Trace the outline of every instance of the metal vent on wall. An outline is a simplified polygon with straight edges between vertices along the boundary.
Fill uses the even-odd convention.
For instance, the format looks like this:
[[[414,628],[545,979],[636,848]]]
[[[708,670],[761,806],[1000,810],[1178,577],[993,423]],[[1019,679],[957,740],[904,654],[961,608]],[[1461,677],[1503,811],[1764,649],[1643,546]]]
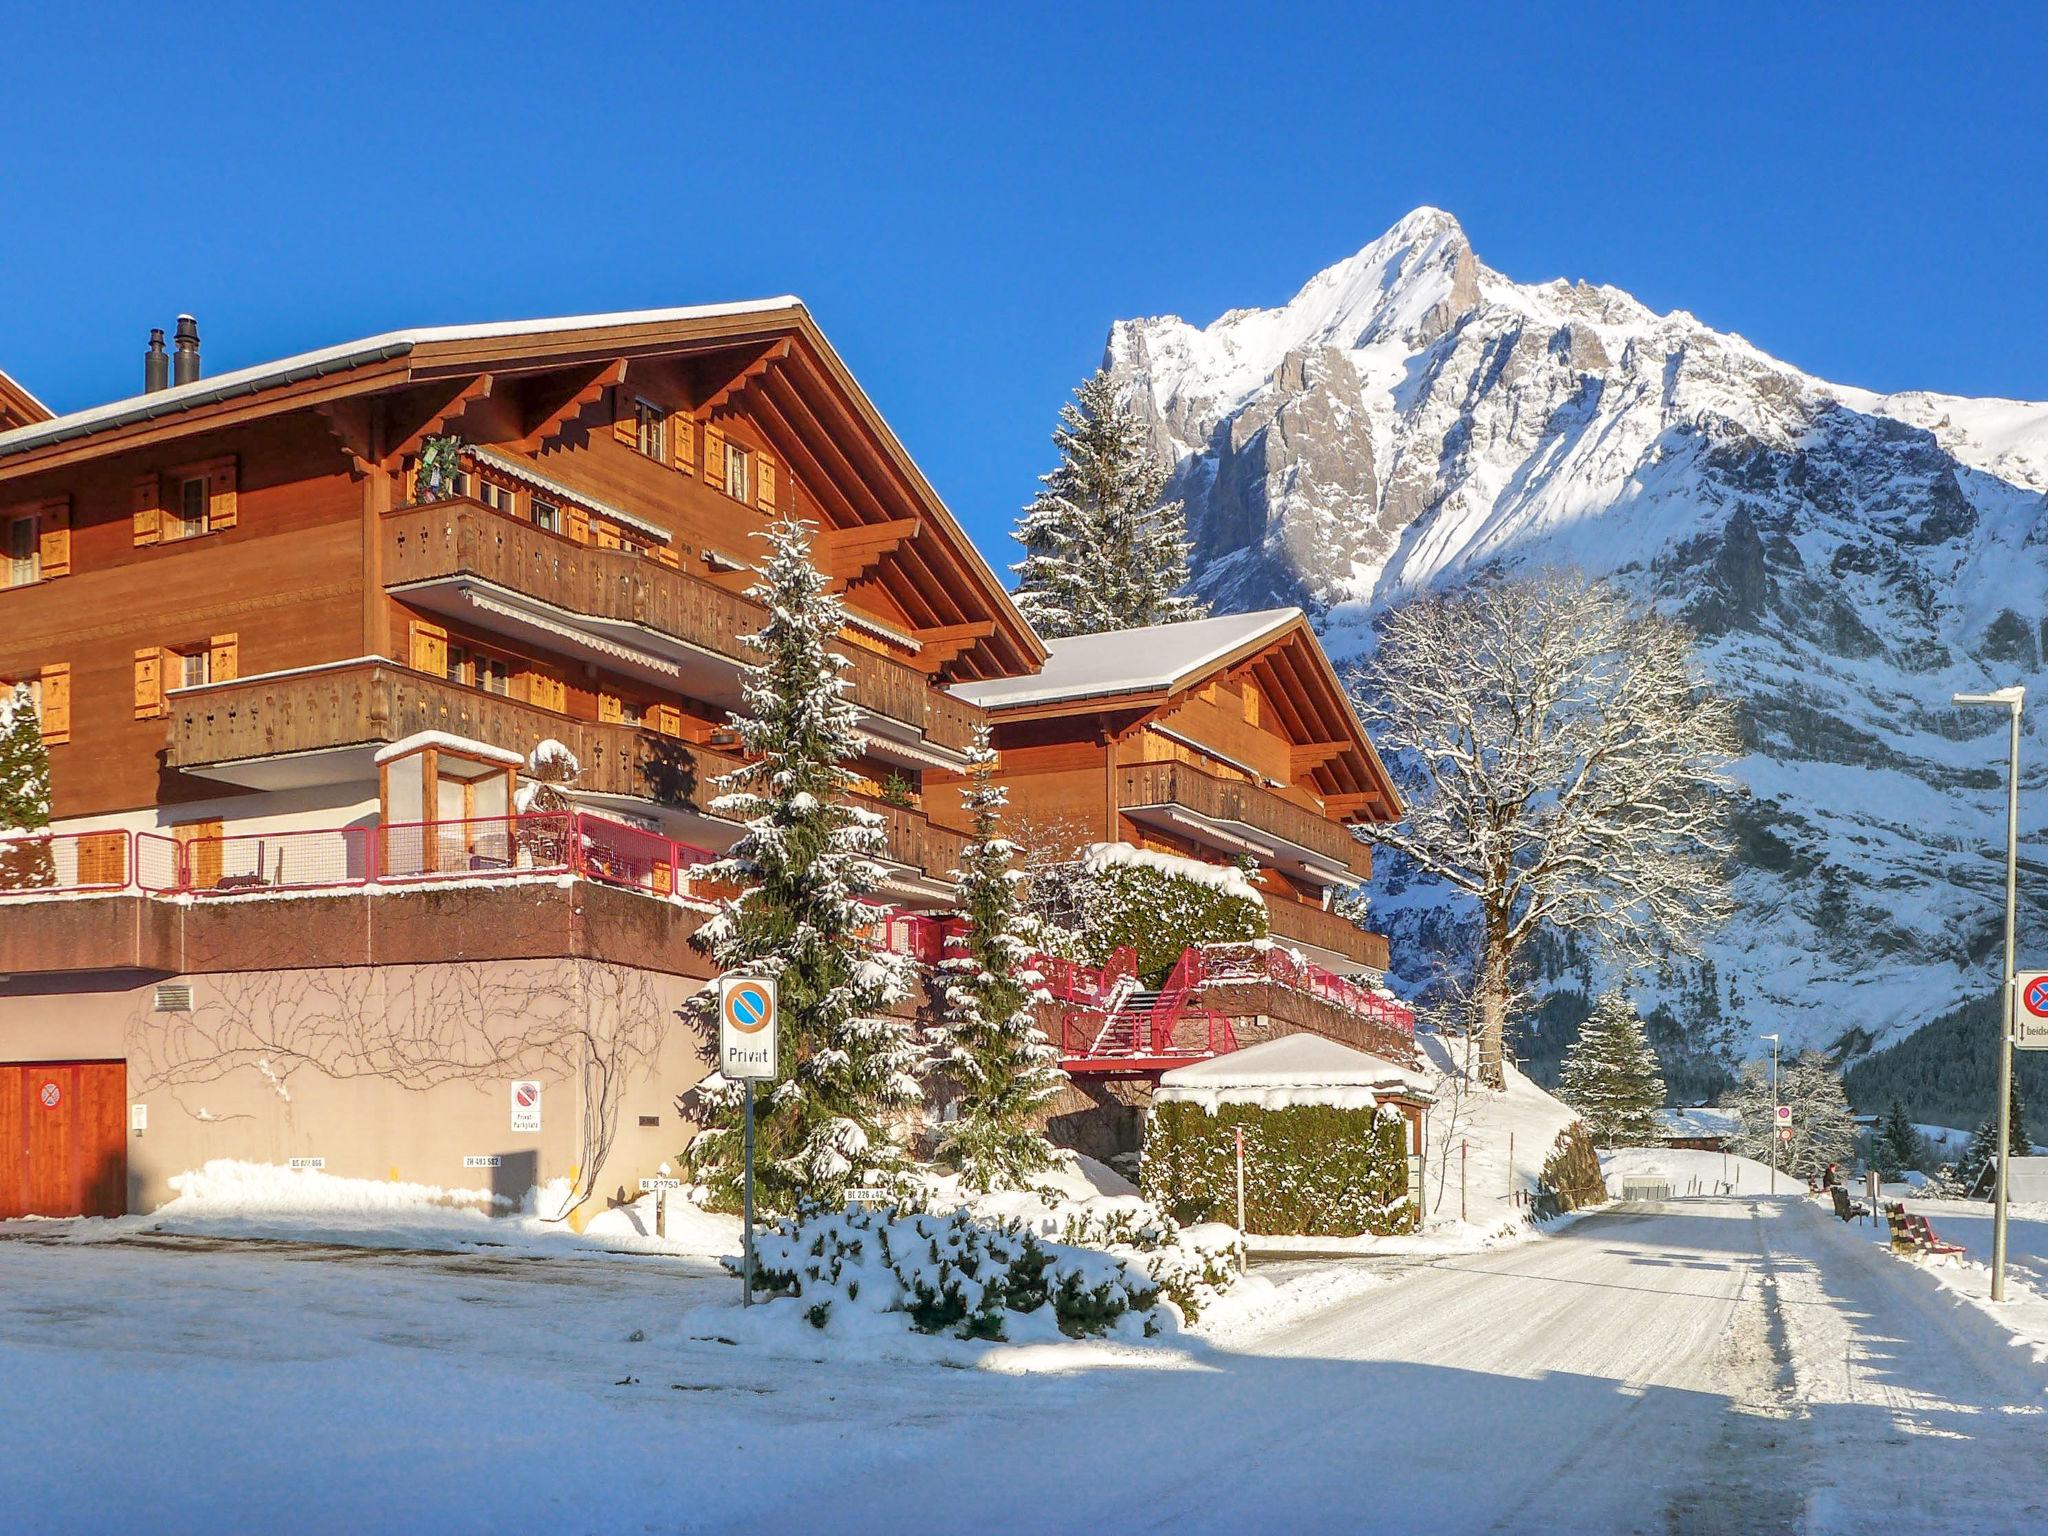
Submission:
[[[154,1009],[160,1012],[190,1012],[192,1008],[192,986],[188,983],[159,983],[154,990]]]

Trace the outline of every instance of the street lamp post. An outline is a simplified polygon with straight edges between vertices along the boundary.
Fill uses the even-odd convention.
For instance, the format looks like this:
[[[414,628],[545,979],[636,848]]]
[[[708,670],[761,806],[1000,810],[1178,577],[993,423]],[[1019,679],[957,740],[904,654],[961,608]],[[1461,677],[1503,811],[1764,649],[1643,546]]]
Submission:
[[[1761,1037],[1771,1043],[1770,1085],[1771,1089],[1772,1109],[1769,1131],[1771,1154],[1771,1170],[1770,1193],[1775,1196],[1781,1136],[1777,1122],[1778,1094],[1778,1065],[1780,1046],[1780,1036],[1774,1033]]]
[[[2025,688],[2017,686],[1986,693],[1953,695],[1952,702],[1959,707],[1998,707],[2008,711],[2010,735],[2007,813],[2004,961],[1999,1018],[2000,1040],[1997,1112],[1997,1174],[1995,1183],[1991,1299],[2001,1303],[2005,1298],[2004,1274],[2007,1248],[2008,1180],[2016,961],[2016,893],[2020,731]]]

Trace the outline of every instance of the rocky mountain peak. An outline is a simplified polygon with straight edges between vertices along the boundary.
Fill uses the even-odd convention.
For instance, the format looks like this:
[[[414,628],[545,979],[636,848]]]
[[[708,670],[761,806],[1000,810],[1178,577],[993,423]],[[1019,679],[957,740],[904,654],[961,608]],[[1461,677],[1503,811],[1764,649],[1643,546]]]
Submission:
[[[1492,566],[1574,565],[1616,580],[1696,626],[1715,677],[1741,702],[1750,739],[1740,918],[1681,991],[1700,1031],[1783,1027],[1788,1043],[1881,1042],[1991,985],[1984,961],[1998,904],[1992,864],[1960,853],[1984,842],[1991,750],[1946,713],[1947,693],[1993,680],[2042,686],[2048,617],[2048,406],[1917,393],[1887,396],[1823,382],[1680,310],[1658,315],[1618,288],[1575,282],[1518,283],[1481,265],[1455,217],[1423,207],[1271,309],[1235,309],[1202,328],[1175,317],[1117,322],[1106,360],[1126,381],[1190,515],[1197,586],[1224,610],[1303,602],[1340,659],[1370,645],[1372,619],[1386,605]],[[1421,969],[1442,899],[1418,881],[1379,896],[1401,960]]]

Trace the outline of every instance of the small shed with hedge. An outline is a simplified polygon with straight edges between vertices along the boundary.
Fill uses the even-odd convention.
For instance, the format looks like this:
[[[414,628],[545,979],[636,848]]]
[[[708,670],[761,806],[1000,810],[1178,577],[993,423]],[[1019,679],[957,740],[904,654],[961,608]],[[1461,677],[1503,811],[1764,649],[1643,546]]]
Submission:
[[[1162,1073],[1147,1117],[1142,1164],[1144,1194],[1183,1223],[1236,1220],[1237,1132],[1244,1134],[1245,1230],[1261,1236],[1362,1236],[1408,1232],[1419,1226],[1423,1108],[1433,1100],[1425,1077],[1405,1067],[1314,1034],[1296,1033]]]

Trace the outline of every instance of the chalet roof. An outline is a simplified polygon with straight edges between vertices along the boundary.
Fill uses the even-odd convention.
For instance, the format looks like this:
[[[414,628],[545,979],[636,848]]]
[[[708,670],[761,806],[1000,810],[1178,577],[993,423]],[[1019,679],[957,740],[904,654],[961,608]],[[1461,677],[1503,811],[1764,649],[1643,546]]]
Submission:
[[[1045,650],[994,572],[797,297],[781,296],[741,302],[391,331],[0,431],[0,478],[22,478],[81,459],[236,424],[270,411],[333,408],[347,397],[410,389],[427,391],[494,379],[672,355],[763,349],[715,399],[756,387],[792,458],[790,482],[835,497],[834,528],[858,555],[862,539],[900,549],[888,579],[915,616],[920,640],[950,647],[939,661],[965,674],[1018,671],[1038,664]],[[849,433],[807,468],[808,436],[826,432],[821,419],[845,420]],[[347,434],[361,428],[339,413],[328,418],[339,452],[365,453]],[[860,490],[851,499],[835,489],[840,476]],[[464,397],[458,394],[439,403],[459,414]]]
[[[546,335],[550,333],[693,320],[801,308],[801,300],[786,296],[734,303],[466,325],[404,329],[350,341],[73,412],[0,434],[0,457],[110,427],[259,391],[274,384],[291,382],[400,356],[424,345]]]
[[[1290,607],[1155,626],[1048,640],[1049,657],[1043,669],[1035,675],[956,684],[953,691],[965,700],[992,709],[1136,693],[1177,690],[1238,652],[1278,632],[1303,616],[1299,608]]]
[[[1297,1032],[1163,1072],[1153,1102],[1258,1103],[1274,1108],[1295,1104],[1343,1104],[1368,1108],[1381,1093],[1426,1101],[1432,1097],[1428,1080],[1413,1070],[1313,1033]]]
[[[0,422],[12,416],[25,422],[35,423],[50,418],[53,414],[47,406],[24,386],[4,371],[0,369]]]

